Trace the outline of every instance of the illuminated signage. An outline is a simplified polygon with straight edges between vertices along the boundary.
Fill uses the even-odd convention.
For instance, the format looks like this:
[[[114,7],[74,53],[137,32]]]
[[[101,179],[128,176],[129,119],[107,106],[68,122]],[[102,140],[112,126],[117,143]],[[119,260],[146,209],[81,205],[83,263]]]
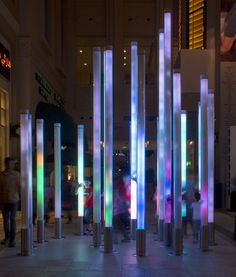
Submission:
[[[38,82],[40,86],[39,87],[39,93],[46,101],[47,102],[54,104],[55,104],[60,107],[64,107],[64,102],[62,98],[62,97],[57,94],[56,93],[51,87],[48,82],[40,73],[36,72],[35,74],[35,78],[37,82]]]
[[[10,70],[12,66],[11,64],[10,55],[9,51],[0,43],[0,74],[3,76],[8,80],[10,80]]]

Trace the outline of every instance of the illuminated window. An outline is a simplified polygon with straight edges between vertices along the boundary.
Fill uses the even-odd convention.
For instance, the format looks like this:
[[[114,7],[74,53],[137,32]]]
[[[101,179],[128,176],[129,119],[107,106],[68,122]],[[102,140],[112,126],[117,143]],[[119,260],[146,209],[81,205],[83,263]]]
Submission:
[[[189,0],[187,8],[188,10],[188,48],[191,49],[204,49],[205,47],[205,13],[206,7],[205,0]]]

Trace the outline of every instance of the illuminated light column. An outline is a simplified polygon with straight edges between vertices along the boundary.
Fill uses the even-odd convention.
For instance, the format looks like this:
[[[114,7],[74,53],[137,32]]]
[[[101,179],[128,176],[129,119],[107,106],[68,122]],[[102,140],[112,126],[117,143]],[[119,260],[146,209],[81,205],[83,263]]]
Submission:
[[[170,246],[172,241],[171,238],[172,237],[171,232],[171,222],[172,200],[172,187],[171,189],[172,182],[171,169],[172,171],[171,160],[172,160],[171,153],[171,93],[172,88],[171,67],[171,12],[165,12],[164,15],[164,59],[165,63],[164,65],[165,79],[164,83],[165,89],[164,94],[165,92],[164,101],[164,116],[165,136],[164,134],[165,140],[164,145],[165,149],[164,151],[165,159],[164,157],[165,167],[165,199],[164,197],[165,203],[165,233],[164,237],[166,246]]]
[[[163,30],[160,30],[159,33],[159,122],[158,131],[159,135],[158,144],[158,177],[157,181],[158,185],[157,190],[158,188],[159,202],[159,224],[158,222],[159,231],[158,229],[159,240],[162,241],[164,240],[164,231],[165,209],[165,201],[164,197],[165,179],[165,165],[164,161],[165,141],[165,135],[164,106],[164,34]]]
[[[200,102],[198,102],[198,189],[199,193],[201,189],[201,109]]]
[[[83,227],[84,207],[84,199],[83,201],[84,193],[84,145],[84,126],[82,125],[78,125],[77,128],[78,133],[77,150],[77,167],[78,185],[79,183],[78,192],[78,235],[83,235]]]
[[[30,161],[32,161],[32,152],[30,153],[31,148],[30,145],[31,138],[30,137],[31,132],[30,131],[31,116],[28,111],[26,111],[20,115],[20,135],[21,157],[21,175],[20,173],[21,179],[21,212],[22,210],[21,219],[21,255],[24,256],[32,255],[32,251],[33,247],[32,242],[31,228],[32,216],[30,209],[31,202],[30,201],[30,192],[32,192],[32,188],[30,188],[31,184],[30,183],[32,180],[32,176],[29,175],[32,174],[32,165],[30,165]],[[32,201],[32,195],[31,198]]]
[[[181,171],[181,77],[180,73],[174,72],[173,75],[173,181],[174,207],[173,211],[174,223],[174,242],[173,240],[174,251],[176,255],[182,255],[182,242],[183,244],[182,235],[182,194]]]
[[[181,179],[182,189],[182,193],[186,193],[187,170],[186,166],[187,162],[187,116],[186,111],[182,111],[181,114]],[[186,217],[186,204],[185,200],[182,199],[182,217]]]
[[[59,123],[55,123],[54,126],[54,186],[55,194],[54,198],[55,208],[55,239],[61,239],[61,124]]]
[[[104,240],[104,252],[108,253],[112,252],[113,248],[112,230],[113,204],[112,206],[113,198],[113,54],[111,48],[107,48],[104,52],[104,185],[105,217]]]
[[[33,185],[32,166],[32,115],[33,114],[29,113],[28,118],[28,146],[29,150],[28,153],[29,165],[28,169],[29,187],[28,195],[29,207],[29,218],[30,236],[30,242],[31,252],[33,252]]]
[[[37,242],[39,243],[43,243],[44,241],[44,120],[42,119],[37,119],[36,122],[36,147],[37,179]]]
[[[137,146],[137,220],[136,241],[136,252],[137,256],[146,256],[146,244],[145,221],[145,64],[146,66],[145,59],[145,51],[140,51],[138,54],[138,62],[139,60],[138,67],[138,122],[137,139],[138,137]]]
[[[159,153],[158,155],[159,149],[158,151],[159,137],[159,120],[157,116],[157,139],[156,143],[157,147],[157,159],[156,170],[157,174],[156,191],[156,230],[158,235],[159,227],[159,184],[158,182],[159,170],[158,157]]]
[[[131,115],[130,138],[130,165],[131,187],[131,239],[135,239],[137,220],[137,206],[136,208],[137,202],[137,161],[137,128],[138,106],[138,53],[138,49],[137,42],[131,42]]]
[[[200,177],[201,185],[201,235],[200,246],[203,251],[208,250],[208,132],[207,115],[208,93],[208,80],[205,75],[201,75],[200,80],[200,100],[201,112],[200,110],[201,140],[200,146],[201,154],[201,173]]]
[[[97,47],[93,49],[93,241],[94,247],[99,247],[101,243],[101,143],[100,145],[101,137],[101,48]]]
[[[209,90],[208,99],[208,152],[208,216],[209,234],[209,238],[210,244],[215,244],[215,240],[214,219],[214,94],[213,92]]]

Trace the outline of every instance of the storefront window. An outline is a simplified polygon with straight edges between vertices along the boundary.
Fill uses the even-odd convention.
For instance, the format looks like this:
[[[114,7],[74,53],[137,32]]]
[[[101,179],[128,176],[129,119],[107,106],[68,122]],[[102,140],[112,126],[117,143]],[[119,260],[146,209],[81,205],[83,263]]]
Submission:
[[[4,159],[6,155],[6,149],[7,149],[6,145],[7,141],[6,141],[7,123],[7,115],[6,117],[7,108],[6,110],[7,104],[7,97],[6,93],[2,90],[0,88],[0,170],[2,171],[4,168]]]

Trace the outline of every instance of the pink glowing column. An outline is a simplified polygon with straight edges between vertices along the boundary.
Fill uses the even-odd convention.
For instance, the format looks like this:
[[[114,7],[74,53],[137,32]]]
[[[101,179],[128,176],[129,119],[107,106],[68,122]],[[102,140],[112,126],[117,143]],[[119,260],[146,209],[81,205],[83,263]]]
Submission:
[[[164,63],[165,75],[165,83],[164,110],[165,142],[165,159],[164,157],[165,163],[165,242],[166,246],[171,246],[171,213],[172,207],[171,200],[172,202],[171,187],[172,182],[171,169],[172,171],[171,158],[171,91],[172,87],[171,68],[171,12],[165,12],[164,15],[164,57],[165,65]]]
[[[174,250],[176,255],[181,255],[182,253],[182,197],[181,174],[181,78],[180,73],[175,72],[173,75],[173,178],[174,186],[173,190],[174,194]]]
[[[200,179],[201,183],[201,240],[200,245],[202,250],[205,251],[208,249],[208,132],[207,115],[208,93],[208,80],[205,75],[201,75],[200,78],[200,116],[201,136],[201,140],[200,145],[201,149],[201,155],[200,159],[201,169]]]

